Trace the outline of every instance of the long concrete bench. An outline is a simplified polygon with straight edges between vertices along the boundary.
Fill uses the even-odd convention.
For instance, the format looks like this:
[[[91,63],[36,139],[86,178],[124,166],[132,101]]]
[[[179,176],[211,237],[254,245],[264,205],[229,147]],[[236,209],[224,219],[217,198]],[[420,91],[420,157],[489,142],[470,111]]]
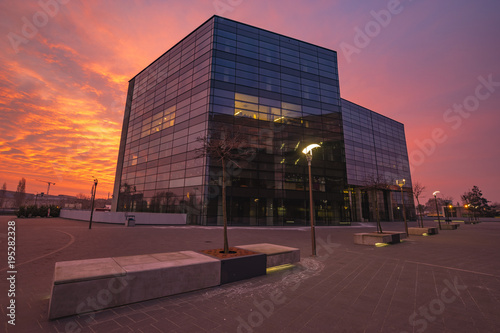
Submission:
[[[433,235],[438,234],[438,227],[409,227],[408,230],[409,235],[424,235],[422,234]]]
[[[400,240],[407,237],[406,233],[402,232],[396,232],[389,231],[382,233],[375,233],[377,232],[369,233],[358,233],[354,234],[354,243],[362,245],[375,245],[378,243],[384,243],[395,244],[400,243]]]
[[[52,319],[104,309],[166,296],[212,287],[265,273],[267,267],[300,261],[300,253],[298,249],[271,244],[254,244],[237,247],[244,248],[248,247],[254,249],[248,250],[258,253],[251,256],[241,257],[241,264],[236,262],[239,258],[219,259],[195,251],[187,251],[120,257],[57,262],[55,268],[49,310],[49,319]],[[242,264],[246,269],[247,261],[260,258],[265,254],[255,272],[233,272],[236,276],[223,277],[224,267],[238,270]]]
[[[220,285],[220,261],[193,251],[181,251],[177,252],[121,257],[83,260],[60,262],[56,263],[49,309],[49,319],[57,318],[151,299]]]

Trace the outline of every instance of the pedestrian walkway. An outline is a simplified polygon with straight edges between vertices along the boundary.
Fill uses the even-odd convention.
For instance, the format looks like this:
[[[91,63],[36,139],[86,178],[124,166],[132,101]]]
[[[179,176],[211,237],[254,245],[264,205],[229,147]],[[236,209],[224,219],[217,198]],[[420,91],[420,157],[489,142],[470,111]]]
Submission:
[[[2,319],[0,331],[15,332],[267,332],[500,332],[500,241],[500,223],[488,222],[475,225],[461,225],[458,230],[442,231],[436,236],[412,236],[401,244],[380,247],[354,245],[353,233],[375,231],[375,223],[357,224],[353,227],[316,227],[317,257],[311,257],[310,233],[308,227],[280,228],[229,228],[229,244],[271,243],[301,248],[301,263],[290,269],[272,272],[265,276],[212,288],[51,321],[47,320],[47,314],[54,264],[59,261],[124,256],[186,250],[199,250],[220,247],[222,243],[222,228],[189,226],[147,226],[125,227],[120,225],[94,224],[90,231],[86,222],[58,219],[20,219],[2,216],[0,220],[0,242],[2,250],[0,270],[3,276],[7,276],[7,221],[16,220],[16,326],[11,326]],[[0,282],[2,317],[7,318],[8,282],[4,277]],[[81,309],[92,309],[93,302],[105,302],[105,292],[90,296]],[[384,230],[404,231],[403,222],[381,223]]]

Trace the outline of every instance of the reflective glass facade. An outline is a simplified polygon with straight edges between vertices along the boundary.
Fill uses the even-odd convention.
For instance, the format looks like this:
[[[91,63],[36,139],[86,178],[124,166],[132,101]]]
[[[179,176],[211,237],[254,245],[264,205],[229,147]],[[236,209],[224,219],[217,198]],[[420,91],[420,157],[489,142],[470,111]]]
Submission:
[[[400,189],[396,184],[396,179],[406,181],[405,188],[411,188],[411,180],[405,136],[403,124],[346,100],[341,99],[344,136],[348,189],[350,194],[353,219],[358,221],[362,218],[369,220],[374,220],[374,194],[369,192],[365,187],[375,180],[385,182],[388,186],[386,190],[379,190],[378,199],[380,218],[384,220],[402,220],[402,202]],[[409,216],[413,218],[413,198],[405,191],[405,203]]]
[[[159,58],[130,81],[115,181],[113,209],[120,211],[178,212],[188,213],[190,223],[212,225],[222,224],[221,186],[222,182],[222,166],[209,157],[200,155],[198,138],[218,135],[221,128],[231,129],[243,138],[244,145],[251,153],[237,161],[238,167],[229,165],[229,176],[226,182],[228,220],[231,225],[305,225],[309,215],[307,162],[301,150],[312,142],[322,145],[315,150],[312,166],[315,221],[319,226],[347,223],[353,218],[348,180],[359,178],[357,172],[364,172],[378,164],[376,159],[365,165],[365,157],[357,158],[356,119],[358,112],[344,111],[351,119],[342,122],[343,107],[347,102],[340,99],[336,52],[304,42],[220,17],[214,16]],[[344,126],[349,130],[344,151]],[[346,166],[346,153],[352,151],[351,160]]]

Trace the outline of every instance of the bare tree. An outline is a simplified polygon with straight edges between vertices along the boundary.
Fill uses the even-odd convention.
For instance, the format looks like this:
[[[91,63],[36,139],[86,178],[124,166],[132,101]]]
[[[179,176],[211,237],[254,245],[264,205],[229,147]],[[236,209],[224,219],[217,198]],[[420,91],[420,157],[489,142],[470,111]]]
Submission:
[[[420,218],[420,227],[424,227],[423,224],[422,210],[422,206],[419,201],[419,198],[424,190],[425,190],[425,186],[424,186],[419,182],[418,181],[414,183],[411,189],[411,192],[417,201]]]
[[[19,181],[15,195],[15,206],[18,208],[24,204],[26,196],[26,182],[25,178],[23,178]]]
[[[6,195],[7,184],[4,182],[0,191],[0,209],[3,208],[4,203]]]
[[[230,130],[227,128],[223,127],[216,130],[213,130],[211,136],[200,137],[196,140],[202,145],[198,150],[201,155],[208,156],[222,165],[222,207],[224,231],[224,253],[228,253],[229,251],[227,232],[226,184],[226,180],[228,176],[226,168],[232,164],[239,168],[237,160],[240,159],[249,154],[249,152],[244,149],[245,140],[241,135]]]
[[[379,175],[375,176],[370,174],[365,180],[365,184],[362,188],[373,193],[375,201],[375,211],[377,226],[377,233],[383,233],[382,228],[380,222],[380,217],[378,199],[378,193],[379,191],[388,189],[390,184],[385,178]]]

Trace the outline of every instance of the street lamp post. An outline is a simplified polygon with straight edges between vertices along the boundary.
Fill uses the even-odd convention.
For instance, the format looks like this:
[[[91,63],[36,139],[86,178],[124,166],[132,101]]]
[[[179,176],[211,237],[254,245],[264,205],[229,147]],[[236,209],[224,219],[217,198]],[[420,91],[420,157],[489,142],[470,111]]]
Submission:
[[[404,195],[403,191],[403,187],[405,184],[405,179],[401,179],[403,180],[396,180],[396,184],[400,187],[401,191],[402,200],[403,212],[403,217],[405,226],[405,230],[408,238],[408,236],[409,236],[407,223],[405,210]]]
[[[440,217],[438,207],[437,197],[437,193],[440,193],[440,191],[437,191],[433,192],[433,195],[435,199],[436,210],[438,219],[439,230],[441,230]]]
[[[304,148],[302,152],[306,155],[306,158],[308,163],[309,185],[309,190],[310,212],[310,217],[311,233],[312,251],[312,255],[316,257],[316,241],[315,237],[314,218],[314,206],[312,192],[312,179],[311,170],[312,154],[312,150],[315,148],[321,147],[317,144],[312,144]]]
[[[42,197],[44,196],[44,192],[40,192],[42,193],[37,193],[35,196],[35,206],[38,207],[37,204],[37,200],[38,196]]]
[[[451,221],[453,216],[452,217],[453,209],[452,211],[453,205],[451,204],[448,206],[449,210],[449,217],[447,221],[448,225]]]
[[[93,214],[93,210],[95,198],[97,185],[98,183],[98,179],[94,179],[94,184],[92,188],[92,193],[91,208],[89,224],[89,229],[91,229],[92,223]]]
[[[470,209],[468,208],[470,208],[470,204],[465,204],[464,206],[465,210],[469,211],[467,213],[467,214],[469,222],[471,221]]]

